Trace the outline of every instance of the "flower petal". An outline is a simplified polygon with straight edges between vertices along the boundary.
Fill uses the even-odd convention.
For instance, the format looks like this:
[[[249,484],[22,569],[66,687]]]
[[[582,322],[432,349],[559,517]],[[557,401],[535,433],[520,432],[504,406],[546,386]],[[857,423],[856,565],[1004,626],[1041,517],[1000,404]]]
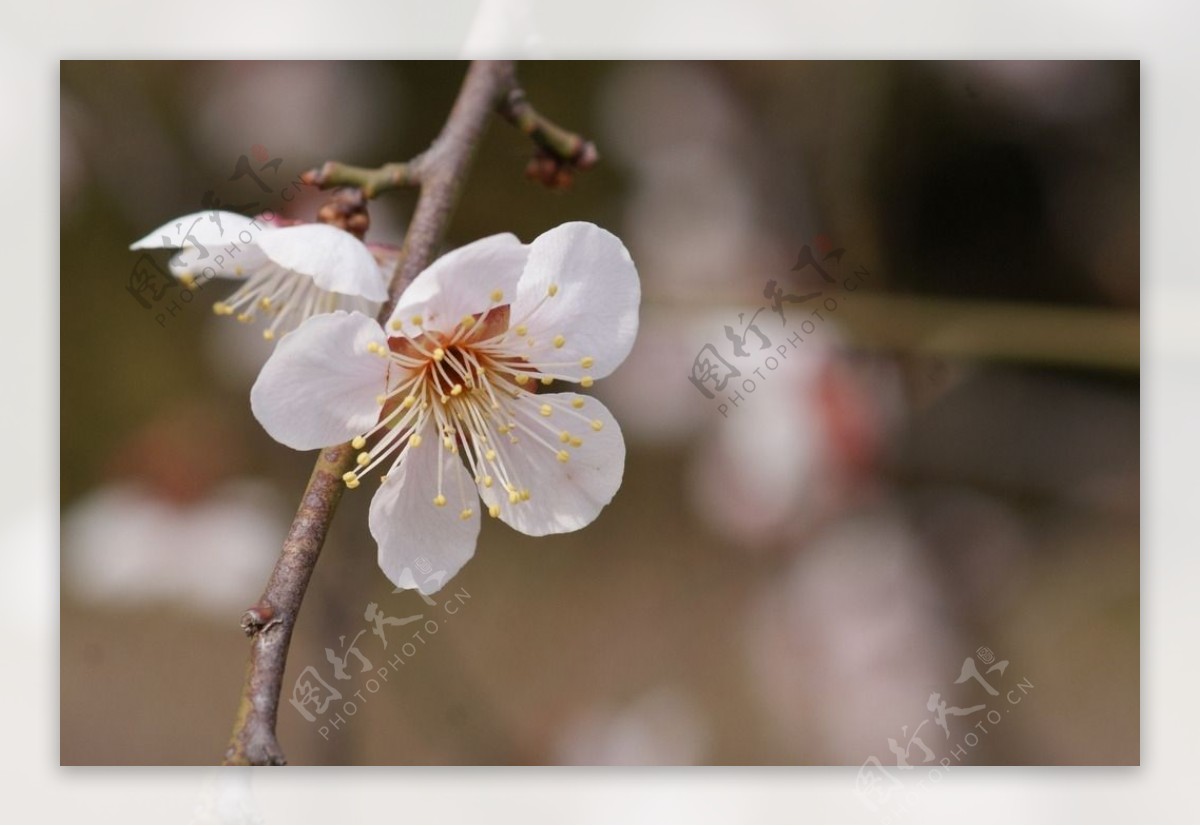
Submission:
[[[366,298],[378,302],[387,300],[387,288],[381,268],[364,243],[348,232],[326,224],[300,224],[263,233],[257,240],[258,246],[272,262],[285,269],[311,277],[318,287],[327,291]]]
[[[518,288],[518,298],[511,315],[514,327],[523,324],[529,329],[520,353],[536,366],[549,363],[568,366],[546,367],[545,372],[574,379],[587,375],[597,379],[609,374],[628,356],[637,335],[641,285],[633,262],[623,243],[613,234],[591,223],[572,221],[546,232],[532,242],[528,262]],[[585,357],[591,359],[586,369],[580,364]]]
[[[529,499],[513,504],[497,479],[490,488],[481,484],[478,491],[486,504],[500,506],[499,517],[516,530],[531,536],[570,532],[587,526],[613,498],[622,481],[625,458],[625,446],[619,426],[609,411],[596,399],[571,393],[530,395],[513,402],[517,427],[511,434],[518,442],[502,437],[493,441],[499,458],[511,476],[514,486],[530,491]],[[583,442],[578,446],[558,441],[564,431]],[[563,449],[568,455],[567,462],[560,462],[556,454]],[[575,399],[583,399],[583,407],[576,409],[570,405]],[[541,415],[542,405],[550,405],[550,417]],[[527,431],[532,430],[544,443],[539,443]],[[593,429],[593,422],[599,422],[600,430]]]
[[[270,224],[264,219],[221,210],[205,210],[176,218],[152,231],[130,246],[130,250],[145,249],[178,249],[190,247],[206,248],[237,243],[243,246],[256,240],[258,236],[272,230]],[[249,242],[239,236],[248,231],[253,238]],[[212,255],[220,250],[207,250]]]
[[[339,311],[312,317],[282,339],[264,366],[251,391],[251,407],[256,418],[276,441],[298,450],[316,449],[341,443],[369,429],[377,422],[382,407],[376,396],[384,392],[387,380],[388,361],[366,349],[371,342],[386,348],[386,336],[375,321],[362,314]]]
[[[409,450],[397,467],[390,471],[373,498],[369,515],[370,530],[379,545],[378,562],[388,579],[400,588],[417,590],[426,595],[437,592],[473,556],[480,527],[479,507],[473,484],[458,455],[444,448],[431,422],[424,428],[422,446]],[[441,468],[443,506],[434,505],[438,489],[438,464]]]
[[[411,321],[414,316],[421,316],[424,328],[446,332],[452,331],[465,316],[483,312],[499,303],[508,303],[516,297],[517,285],[529,254],[529,248],[509,232],[486,237],[445,254],[418,275],[399,299],[390,321],[400,321],[406,334],[414,335],[419,332]],[[492,298],[498,292],[500,299]]]

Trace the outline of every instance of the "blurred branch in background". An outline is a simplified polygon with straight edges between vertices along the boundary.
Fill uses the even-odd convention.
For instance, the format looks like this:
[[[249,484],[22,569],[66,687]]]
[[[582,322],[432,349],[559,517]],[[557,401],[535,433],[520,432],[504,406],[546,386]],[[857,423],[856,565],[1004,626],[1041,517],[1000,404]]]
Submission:
[[[274,731],[290,639],[299,610],[343,489],[341,475],[352,467],[355,452],[348,443],[321,451],[275,568],[260,601],[243,616],[242,626],[253,642],[242,698],[225,758],[226,764],[281,765],[286,761]],[[420,184],[420,194],[389,291],[389,298],[377,316],[385,323],[404,288],[431,263],[443,237],[490,115],[513,99],[525,99],[515,85],[514,64],[510,61],[477,61],[472,63],[444,128],[429,149],[407,164],[393,163],[374,171],[332,163],[306,175],[309,182],[324,187],[350,185],[359,187],[369,197],[403,185]],[[533,130],[524,130],[536,137],[549,128],[536,116]],[[555,127],[553,142],[559,142],[570,134]],[[581,148],[592,144],[577,138]],[[587,156],[594,162],[594,148]]]
[[[1140,320],[1138,311],[1065,305],[947,299],[859,291],[837,318],[840,327],[860,349],[969,360],[1094,369],[1137,373],[1140,362]],[[706,294],[703,299],[684,302],[684,311],[706,318],[714,308],[753,308],[732,295]],[[680,313],[680,302],[649,297],[645,303],[649,309],[660,303]]]
[[[1135,311],[1065,306],[951,300],[867,294],[855,297],[855,305],[838,319],[856,343],[868,348],[908,351],[919,354],[975,360],[1013,362],[1138,372],[1140,355],[1139,314]]]

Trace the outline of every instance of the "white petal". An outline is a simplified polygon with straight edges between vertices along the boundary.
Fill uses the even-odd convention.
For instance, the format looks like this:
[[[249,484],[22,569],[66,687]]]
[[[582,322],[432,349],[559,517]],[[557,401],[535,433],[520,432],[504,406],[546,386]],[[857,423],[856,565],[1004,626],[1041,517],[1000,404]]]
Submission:
[[[479,492],[487,505],[499,505],[501,519],[518,531],[533,536],[575,531],[591,523],[612,499],[622,482],[625,458],[625,446],[619,426],[608,410],[594,398],[568,393],[530,395],[514,403],[517,423],[535,431],[550,447],[539,443],[519,427],[511,433],[519,440],[514,445],[508,437],[499,437],[495,447],[517,486],[531,491],[529,500],[512,504],[496,479],[490,488],[480,485]],[[557,435],[564,430],[583,441],[578,448],[560,442]],[[574,398],[583,398],[584,406],[577,411],[586,421],[563,410]],[[538,410],[544,404],[551,404],[552,416],[542,417]],[[569,455],[567,463],[557,461],[557,451],[565,449]],[[601,430],[593,430],[590,421],[600,421]]]
[[[374,301],[384,301],[387,297],[387,288],[381,268],[364,243],[349,233],[326,224],[302,224],[269,231],[257,239],[258,246],[274,263],[286,269],[311,277],[317,286],[327,291],[362,297]]]
[[[628,356],[637,334],[640,299],[640,280],[628,251],[616,236],[593,224],[573,221],[548,231],[532,241],[528,262],[518,288],[518,298],[511,315],[513,327],[523,324],[529,329],[520,352],[534,364],[569,363],[569,367],[547,368],[545,372],[575,378],[586,374],[598,379],[611,373]],[[584,370],[578,363],[587,356],[595,361]],[[558,335],[566,341],[559,347],[553,346]],[[547,296],[552,287],[558,288],[554,296]]]
[[[176,249],[197,246],[209,248],[210,256],[219,253],[218,247],[234,244],[245,246],[247,242],[242,233],[249,233],[251,244],[262,234],[275,231],[265,219],[219,210],[205,210],[176,218],[154,230],[130,246],[130,250],[154,248]]]
[[[498,304],[510,303],[516,297],[517,285],[529,255],[529,247],[520,243],[516,236],[506,233],[486,237],[445,254],[417,276],[399,299],[391,320],[400,320],[410,335],[416,332],[410,320],[415,316],[421,316],[425,328],[449,332],[466,316],[480,313]],[[493,300],[493,293],[501,295],[498,301]]]
[[[381,409],[377,396],[384,392],[387,380],[388,360],[368,351],[370,342],[386,347],[386,336],[375,321],[359,313],[339,312],[311,317],[294,331],[283,337],[264,366],[251,391],[251,405],[254,415],[274,439],[294,449],[307,450],[338,444],[368,430],[377,422]]]
[[[473,484],[459,457],[443,447],[433,424],[424,427],[422,446],[409,450],[399,466],[390,471],[373,498],[369,515],[370,530],[379,545],[378,562],[388,579],[400,588],[419,590],[423,595],[437,592],[473,556],[480,527],[479,504]],[[439,462],[442,467],[442,491],[447,503],[439,508],[436,503]],[[462,515],[469,508],[471,513],[464,519]]]

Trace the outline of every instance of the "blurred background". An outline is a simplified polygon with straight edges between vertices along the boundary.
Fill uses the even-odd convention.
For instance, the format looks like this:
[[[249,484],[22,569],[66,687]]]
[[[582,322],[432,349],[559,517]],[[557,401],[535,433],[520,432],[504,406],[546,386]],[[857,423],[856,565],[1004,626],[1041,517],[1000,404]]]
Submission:
[[[293,764],[799,764],[928,763],[927,754],[978,764],[1127,764],[1139,762],[1139,70],[1137,62],[931,63],[526,63],[518,68],[529,97],[543,113],[595,140],[603,161],[559,193],[522,178],[530,144],[501,121],[491,126],[448,234],[450,247],[503,230],[527,240],[566,220],[590,220],[619,234],[639,267],[644,293],[640,338],[628,362],[594,389],[620,420],[629,449],[624,486],[591,528],[533,541],[486,519],[475,557],[432,605],[392,587],[376,566],[364,494],[344,497],[293,639],[278,732]],[[208,311],[227,289],[214,284],[185,304],[174,287],[143,302],[127,288],[139,258],[127,245],[170,218],[211,206],[311,219],[325,196],[288,183],[329,158],[366,166],[408,158],[425,148],[444,120],[466,66],[459,63],[62,63],[61,82],[61,494],[62,498],[61,761],[65,764],[193,764],[219,761],[232,724],[248,648],[237,620],[260,593],[314,459],[271,442],[249,413],[248,390],[269,349],[258,333]],[[363,618],[368,603],[390,616],[439,623],[375,692],[351,657],[348,681],[336,681],[326,654],[355,644],[376,670],[391,660]],[[286,698],[307,667],[357,701],[355,714],[332,726],[340,701],[310,723]],[[370,240],[400,242],[415,195],[395,192],[373,203]],[[694,380],[701,359],[741,371],[722,388]],[[821,297],[772,307],[772,292]],[[262,182],[235,173],[245,155]],[[1003,723],[974,729],[994,709]]]

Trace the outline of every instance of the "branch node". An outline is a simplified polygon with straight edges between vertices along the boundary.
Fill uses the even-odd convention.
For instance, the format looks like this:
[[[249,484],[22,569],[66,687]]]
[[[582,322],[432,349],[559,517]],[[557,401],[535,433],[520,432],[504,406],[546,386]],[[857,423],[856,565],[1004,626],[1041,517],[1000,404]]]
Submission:
[[[263,631],[268,625],[277,623],[273,606],[264,600],[262,600],[246,611],[241,618],[241,627],[247,637],[251,637]]]

